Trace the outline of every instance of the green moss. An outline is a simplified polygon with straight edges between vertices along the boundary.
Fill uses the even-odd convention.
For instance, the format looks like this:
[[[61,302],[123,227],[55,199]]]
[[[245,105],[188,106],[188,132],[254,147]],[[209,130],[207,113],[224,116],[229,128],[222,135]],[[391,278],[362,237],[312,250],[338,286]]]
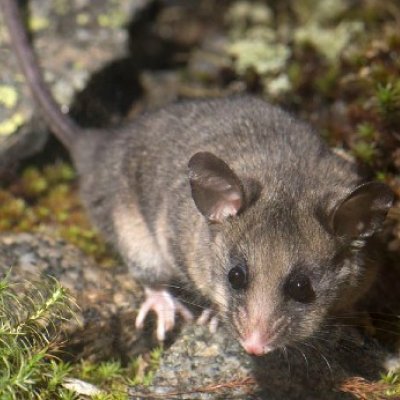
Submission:
[[[71,374],[84,381],[96,385],[102,392],[93,396],[93,399],[100,400],[127,400],[128,396],[127,392],[129,386],[141,384],[142,385],[150,385],[153,380],[154,374],[159,365],[159,362],[163,351],[162,348],[156,348],[149,354],[135,358],[128,366],[122,367],[119,361],[107,361],[96,364],[87,361],[83,361],[74,367]]]
[[[375,129],[373,125],[371,123],[367,122],[363,122],[357,126],[357,130],[356,132],[359,138],[368,141],[372,141],[375,137]]]
[[[53,7],[56,13],[60,15],[64,15],[68,13],[68,12],[71,8],[70,4],[68,0],[53,0]]]
[[[334,64],[339,61],[340,56],[353,38],[358,34],[363,31],[363,26],[361,22],[347,22],[345,21],[334,27],[327,28],[320,25],[316,22],[309,23],[297,29],[294,35],[294,40],[300,44],[306,43],[310,44],[329,61],[330,64]]]
[[[0,189],[0,231],[12,231],[16,232],[37,230],[42,225],[51,225],[57,227],[61,235],[66,239],[94,258],[103,265],[110,266],[115,263],[114,259],[107,247],[90,225],[80,202],[75,183],[75,173],[69,164],[57,163],[42,168],[28,167],[21,173],[21,177],[9,187]]]
[[[388,178],[388,173],[384,171],[377,171],[375,174],[375,178],[377,181],[386,182],[387,182]],[[400,332],[400,327],[399,330]]]
[[[278,97],[281,93],[286,92],[290,89],[290,82],[285,71],[288,60],[291,54],[290,49],[286,42],[281,40],[280,36],[273,24],[273,14],[270,8],[262,2],[252,3],[245,1],[238,1],[231,6],[228,11],[226,17],[226,21],[230,28],[230,34],[231,40],[226,49],[227,53],[233,58],[233,66],[237,73],[244,77],[249,76],[249,72],[254,73],[261,77],[265,92]]]
[[[28,22],[29,26],[29,30],[33,32],[37,32],[45,29],[49,27],[50,25],[50,21],[46,18],[36,15],[32,15]]]
[[[27,285],[22,290],[20,285],[12,285],[5,279],[0,280],[0,367],[2,374],[0,381],[1,400],[51,400],[55,399],[74,400],[80,398],[79,387],[70,384],[74,376],[81,381],[93,383],[98,393],[90,397],[94,399],[128,400],[127,388],[133,384],[151,384],[156,369],[163,351],[158,347],[149,354],[136,358],[126,367],[122,367],[120,361],[109,361],[96,364],[85,361],[74,365],[62,362],[50,350],[60,348],[56,341],[63,322],[73,317],[75,306],[73,301],[59,283],[54,280],[49,280]]]
[[[0,281],[0,369],[2,373],[0,381],[0,388],[1,398],[5,400],[32,399],[76,398],[68,391],[62,387],[62,381],[71,369],[70,365],[55,362],[51,353],[51,348],[56,348],[57,330],[62,322],[73,317],[73,302],[64,289],[55,280],[43,281],[30,285],[22,290],[19,286],[10,284],[7,277]]]
[[[271,27],[273,20],[272,10],[265,4],[260,2],[256,3],[251,3],[247,1],[236,1],[229,9],[226,16],[226,21],[232,28],[232,34],[237,38],[242,37],[247,31],[251,27],[257,26],[262,27]]]
[[[332,95],[335,91],[335,88],[337,84],[339,76],[339,69],[335,63],[326,69],[328,70],[321,72],[321,75],[316,77],[315,86],[316,84],[316,89],[327,97]]]
[[[348,3],[344,0],[301,0],[303,1],[293,2],[292,7],[293,11],[296,16],[298,21],[302,24],[307,24],[310,20],[315,21],[322,25],[333,22],[348,9]]]
[[[131,385],[135,385],[139,384],[149,386],[153,381],[155,372],[157,371],[163,352],[163,347],[157,347],[151,351],[148,360],[141,356],[137,357],[131,364],[131,375],[132,377],[129,381]]]
[[[93,396],[93,400],[128,400],[128,395],[125,393],[120,393],[116,392],[118,393],[107,393],[95,395]]]
[[[245,73],[248,69],[253,68],[258,74],[263,75],[278,72],[283,69],[289,56],[289,51],[287,47],[283,45],[276,44],[272,46],[262,38],[258,39],[252,38],[254,39],[246,39],[238,40],[230,46],[228,50],[229,54],[235,58],[235,64],[238,72],[241,74]]]
[[[381,382],[389,386],[389,387],[386,391],[385,395],[388,396],[385,398],[392,399],[397,399],[400,394],[400,371],[390,371],[389,373],[383,374],[381,378]]]
[[[51,184],[65,182],[69,182],[73,181],[76,177],[75,171],[69,164],[63,163],[55,163],[57,164],[45,166],[43,170],[43,174],[47,181]]]
[[[248,69],[252,69],[260,76],[264,86],[265,92],[272,96],[277,97],[292,90],[292,82],[294,88],[298,88],[299,76],[298,71],[292,68],[288,73],[288,64],[304,66],[303,62],[297,65],[295,57],[302,52],[302,48],[312,47],[320,56],[324,64],[321,76],[313,74],[312,78],[317,80],[316,85],[317,90],[329,95],[337,82],[341,58],[364,30],[363,21],[342,18],[349,9],[349,5],[346,1],[324,0],[309,0],[302,2],[292,2],[288,6],[276,9],[272,12],[270,8],[263,3],[254,3],[247,1],[240,1],[233,4],[227,14],[226,21],[230,28],[231,43],[226,47],[228,52],[233,58],[233,68],[243,77]]]
[[[302,82],[303,73],[302,72],[302,67],[300,63],[296,61],[292,61],[289,65],[287,71],[289,80],[290,80],[293,90],[297,90],[300,86]]]
[[[29,198],[33,198],[37,197],[46,192],[49,186],[47,181],[43,175],[41,171],[34,167],[29,167],[22,173],[21,182],[22,195]]]
[[[370,164],[375,160],[376,154],[376,149],[374,144],[363,141],[359,140],[361,141],[356,142],[352,149],[354,155],[365,163]]]
[[[392,148],[397,144],[400,125],[400,82],[398,75],[400,64],[400,36],[394,16],[400,12],[400,3],[391,1],[360,4],[356,7],[345,1],[327,0],[307,0],[303,2],[290,2],[284,7],[267,6],[263,3],[262,19],[253,17],[253,2],[243,1],[233,3],[226,19],[229,29],[230,41],[227,50],[233,58],[233,68],[244,81],[261,83],[265,93],[291,109],[300,110],[303,118],[307,120],[311,114],[313,123],[320,132],[329,132],[329,143],[349,148],[358,160],[382,171],[386,171],[385,181],[393,184],[393,174],[398,172],[398,157]],[[251,81],[247,78],[250,70],[253,75]]]
[[[3,104],[5,107],[10,108],[14,108],[17,103],[18,99],[18,93],[14,87],[7,85],[0,85],[0,104]]]
[[[86,26],[90,21],[90,14],[86,13],[79,13],[76,18],[76,21],[78,25],[82,26]]]
[[[25,122],[25,118],[23,114],[16,112],[9,118],[1,122],[0,123],[0,136],[7,136],[16,132],[21,125]]]
[[[128,371],[122,367],[119,361],[112,361],[102,362],[97,364],[84,361],[75,369],[75,373],[78,375],[79,379],[93,383],[93,384],[107,386],[111,383],[123,383],[126,379],[124,374]]]
[[[126,22],[127,16],[121,11],[116,9],[112,9],[106,14],[102,14],[97,17],[97,21],[100,26],[106,28],[112,27],[113,28],[117,28],[123,26]]]
[[[379,111],[385,121],[391,123],[396,121],[400,116],[400,80],[393,82],[389,82],[385,84],[379,84],[377,85],[375,97],[377,102],[378,108]]]

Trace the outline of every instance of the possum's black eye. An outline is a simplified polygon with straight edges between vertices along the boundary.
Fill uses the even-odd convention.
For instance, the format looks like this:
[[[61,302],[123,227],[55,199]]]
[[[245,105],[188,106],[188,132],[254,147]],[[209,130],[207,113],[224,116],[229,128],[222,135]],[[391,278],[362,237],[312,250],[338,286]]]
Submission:
[[[305,274],[300,272],[295,272],[290,274],[285,283],[284,287],[284,291],[287,296],[296,301],[302,303],[312,303],[315,299],[315,293],[313,289],[312,284],[309,277]]]
[[[228,274],[228,279],[230,284],[233,289],[237,290],[244,289],[247,285],[247,275],[246,266],[241,264],[239,264],[232,268],[231,268]]]

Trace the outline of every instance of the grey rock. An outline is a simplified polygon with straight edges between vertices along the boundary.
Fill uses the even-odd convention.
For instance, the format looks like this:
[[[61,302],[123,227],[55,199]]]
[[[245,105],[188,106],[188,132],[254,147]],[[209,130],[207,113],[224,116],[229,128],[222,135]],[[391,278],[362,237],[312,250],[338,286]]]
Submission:
[[[138,0],[121,1],[103,0],[97,1],[95,6],[86,1],[81,0],[72,2],[56,2],[49,0],[33,0],[29,2],[30,18],[33,28],[34,46],[44,71],[45,78],[64,112],[68,112],[74,94],[84,88],[90,75],[100,67],[114,58],[125,55],[127,34],[124,24],[154,0]],[[35,115],[37,114],[33,100],[21,76],[17,61],[10,48],[7,34],[0,14],[0,87],[14,91],[11,102],[0,101],[0,174],[7,176],[10,168],[15,167],[23,160],[41,151],[48,139],[48,132],[42,121],[37,121]]]
[[[122,265],[111,268],[107,268],[97,265],[80,251],[62,240],[55,233],[49,232],[41,234],[0,234],[0,277],[8,274],[11,282],[25,282],[40,281],[46,279],[50,276],[55,278],[72,293],[80,309],[77,316],[80,324],[73,320],[64,327],[65,338],[68,342],[65,352],[74,356],[78,359],[82,357],[94,361],[115,358],[127,359],[145,351],[152,345],[151,338],[143,337],[140,332],[135,332],[134,323],[138,303],[142,295],[141,290],[131,278]]]
[[[250,357],[244,354],[236,340],[223,329],[218,329],[217,333],[211,334],[205,327],[191,326],[185,328],[176,341],[164,354],[158,371],[151,387],[133,387],[130,391],[130,399],[206,399],[289,400],[305,399],[310,400],[331,400],[352,399],[352,396],[340,390],[342,383],[355,376],[367,379],[378,379],[383,368],[383,362],[389,353],[378,344],[352,328],[331,327],[320,334],[319,339],[297,345],[284,351],[276,351],[264,357]]]
[[[135,387],[131,389],[130,399],[154,398],[183,399],[242,399],[247,398],[247,392],[255,387],[251,375],[251,359],[243,353],[237,341],[232,338],[222,327],[215,333],[211,333],[207,327],[193,324],[184,328],[173,345],[163,355],[162,360],[151,387]]]

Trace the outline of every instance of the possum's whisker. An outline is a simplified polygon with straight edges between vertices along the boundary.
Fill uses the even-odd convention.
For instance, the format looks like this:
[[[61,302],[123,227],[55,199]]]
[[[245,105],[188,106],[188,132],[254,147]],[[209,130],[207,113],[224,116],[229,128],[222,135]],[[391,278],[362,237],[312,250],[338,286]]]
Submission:
[[[301,348],[301,344],[299,345],[298,345],[295,343],[294,343],[289,346],[292,348],[293,348],[300,353],[305,363],[307,374],[307,378],[309,375],[309,364],[308,359],[305,353]]]
[[[291,368],[290,361],[289,359],[287,346],[282,346],[284,347],[281,347],[282,352],[284,356],[284,358],[286,362],[288,371],[288,375],[291,376]]]
[[[315,346],[308,342],[309,341],[304,341],[303,344],[304,346],[309,347],[315,351],[324,361],[327,366],[330,373],[331,379],[332,381],[334,376],[333,372],[332,367],[326,356],[322,353],[322,351]]]

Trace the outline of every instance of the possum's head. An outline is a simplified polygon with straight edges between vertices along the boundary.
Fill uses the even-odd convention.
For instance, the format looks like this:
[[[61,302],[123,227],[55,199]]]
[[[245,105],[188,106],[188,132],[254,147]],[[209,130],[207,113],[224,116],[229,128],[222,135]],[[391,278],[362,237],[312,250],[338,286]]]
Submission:
[[[209,222],[213,239],[209,245],[214,261],[211,286],[212,300],[220,305],[221,311],[237,333],[244,348],[250,354],[261,355],[275,349],[309,337],[316,333],[327,315],[347,307],[359,298],[371,280],[374,271],[362,261],[360,250],[365,239],[373,234],[382,224],[393,200],[393,194],[385,184],[374,182],[368,183],[346,190],[342,194],[307,193],[307,189],[303,190],[303,195],[298,198],[291,191],[268,188],[275,193],[267,196],[262,187],[257,196],[247,194],[246,183],[222,160],[207,151],[194,154],[189,163],[190,179],[193,199],[199,211]]]

